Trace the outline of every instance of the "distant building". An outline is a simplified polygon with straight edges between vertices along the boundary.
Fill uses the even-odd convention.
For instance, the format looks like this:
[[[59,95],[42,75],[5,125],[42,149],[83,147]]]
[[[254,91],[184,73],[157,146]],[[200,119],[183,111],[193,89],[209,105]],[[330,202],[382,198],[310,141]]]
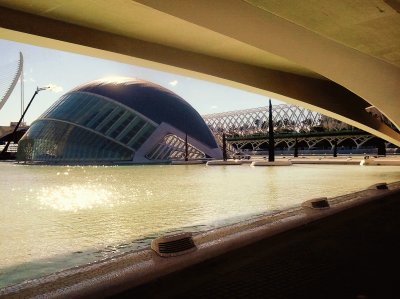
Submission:
[[[17,122],[10,122],[10,125],[8,126],[0,126],[0,144],[7,141],[11,136],[17,124]],[[24,133],[27,131],[28,127],[25,122],[21,122],[20,126],[19,127],[18,132],[22,132]],[[14,135],[15,142],[18,142],[20,138],[21,138],[23,134],[21,135],[17,135],[17,133],[15,137]]]
[[[105,163],[109,162],[146,163],[163,162],[184,159],[186,133],[188,138],[189,159],[214,158],[221,158],[222,154],[210,130],[200,115],[184,100],[174,93],[164,88],[149,82],[128,78],[121,78],[117,80],[97,80],[78,87],[64,95],[57,101],[41,116],[34,122],[19,143],[18,149],[17,160],[24,161],[40,161],[52,163]]]

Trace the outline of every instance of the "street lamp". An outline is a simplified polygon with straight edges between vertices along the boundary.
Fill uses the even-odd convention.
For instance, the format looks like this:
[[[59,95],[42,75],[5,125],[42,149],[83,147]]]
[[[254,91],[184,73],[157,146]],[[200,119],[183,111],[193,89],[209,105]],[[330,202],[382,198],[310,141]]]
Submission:
[[[37,87],[37,88],[28,104],[23,113],[13,132],[12,133],[11,138],[10,138],[0,154],[0,159],[8,158],[7,157],[7,151],[9,146],[11,142],[11,140],[14,140],[14,136],[20,125],[20,124],[24,118],[26,113],[30,106],[32,102],[35,97],[40,91],[45,90],[50,88],[50,86],[45,86],[47,87],[40,87],[42,88]]]

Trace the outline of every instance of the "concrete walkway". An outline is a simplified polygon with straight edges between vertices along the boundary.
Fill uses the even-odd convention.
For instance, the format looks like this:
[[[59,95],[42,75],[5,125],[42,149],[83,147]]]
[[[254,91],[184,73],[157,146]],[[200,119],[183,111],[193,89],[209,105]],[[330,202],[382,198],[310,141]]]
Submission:
[[[350,156],[339,156],[335,157],[331,156],[302,156],[298,157],[284,156],[277,156],[275,161],[290,160],[292,164],[319,164],[342,165],[360,165],[361,161],[366,162],[364,166],[377,166],[381,165],[396,166],[400,166],[400,156],[390,155],[383,157],[363,155],[352,155]],[[264,160],[261,158],[253,155],[252,160],[255,161]],[[367,159],[364,158],[367,157]]]
[[[328,217],[237,250],[130,290],[111,298],[288,298],[352,298],[356,299],[373,298],[400,298],[400,276],[398,272],[400,268],[400,191],[378,200],[343,211],[336,215]]]

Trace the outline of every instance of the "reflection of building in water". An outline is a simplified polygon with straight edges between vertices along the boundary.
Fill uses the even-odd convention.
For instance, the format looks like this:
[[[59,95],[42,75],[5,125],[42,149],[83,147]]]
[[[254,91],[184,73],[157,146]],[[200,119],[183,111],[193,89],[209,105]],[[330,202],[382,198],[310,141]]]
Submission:
[[[121,78],[117,80],[98,80],[78,87],[64,95],[57,101],[38,119],[34,122],[19,143],[17,159],[25,161],[92,163],[117,162],[150,163],[184,159],[185,151],[185,136],[188,135],[188,151],[190,159],[210,158],[220,158],[222,154],[211,132],[200,115],[185,101],[171,91],[149,82],[128,78]]]

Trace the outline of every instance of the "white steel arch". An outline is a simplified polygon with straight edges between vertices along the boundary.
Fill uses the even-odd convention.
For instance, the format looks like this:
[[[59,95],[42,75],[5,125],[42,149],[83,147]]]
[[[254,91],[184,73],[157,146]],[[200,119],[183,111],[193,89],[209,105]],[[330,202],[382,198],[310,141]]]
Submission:
[[[293,105],[285,104],[273,105],[273,117],[274,131],[278,137],[275,141],[275,145],[282,147],[282,145],[289,150],[293,149],[296,139],[304,144],[307,144],[307,149],[311,151],[319,142],[327,142],[332,149],[335,141],[339,147],[346,140],[351,140],[358,149],[368,141],[374,138],[374,136],[345,123],[317,112],[313,111]],[[233,138],[227,142],[229,152],[237,152],[250,147],[253,152],[264,148],[268,141],[266,137],[268,129],[269,106],[204,115],[204,119],[216,138],[217,141],[221,146],[222,134],[224,132]],[[389,123],[387,124],[395,128],[393,124]]]
[[[314,130],[323,129],[327,131],[356,130],[355,128],[345,123],[310,110],[293,105],[285,104],[273,105],[273,117],[274,129],[277,133],[282,132],[305,133]],[[224,131],[229,134],[236,134],[241,136],[267,132],[268,125],[268,106],[255,108],[204,115],[203,118],[212,131],[215,133]]]
[[[19,54],[19,59],[16,63],[12,63],[4,67],[0,68],[0,111],[2,108],[9,98],[15,87],[22,73],[23,69],[23,56],[21,52]]]

